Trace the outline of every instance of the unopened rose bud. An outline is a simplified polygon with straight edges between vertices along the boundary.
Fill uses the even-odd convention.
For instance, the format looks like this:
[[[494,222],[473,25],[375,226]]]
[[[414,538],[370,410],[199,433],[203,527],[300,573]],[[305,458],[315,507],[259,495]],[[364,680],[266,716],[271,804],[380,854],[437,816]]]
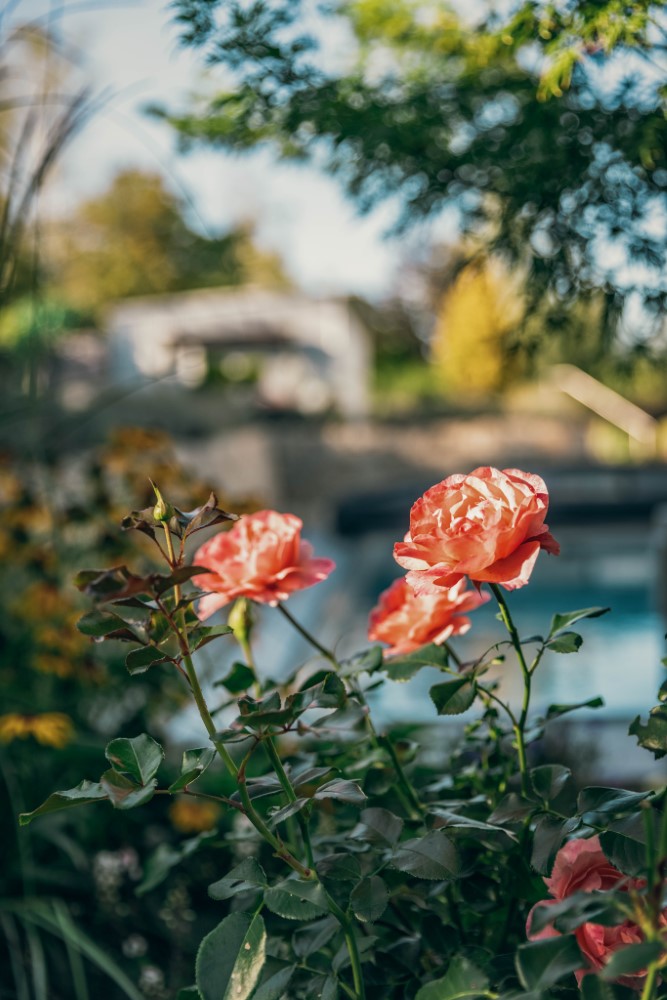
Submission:
[[[246,598],[241,597],[235,601],[228,615],[227,623],[232,629],[237,640],[241,643],[249,643],[252,630],[254,623],[254,616],[251,602]]]
[[[155,521],[162,523],[167,522],[174,516],[175,512],[171,504],[165,501],[156,485],[152,483],[155,494],[156,494],[157,502],[153,510],[153,514]]]

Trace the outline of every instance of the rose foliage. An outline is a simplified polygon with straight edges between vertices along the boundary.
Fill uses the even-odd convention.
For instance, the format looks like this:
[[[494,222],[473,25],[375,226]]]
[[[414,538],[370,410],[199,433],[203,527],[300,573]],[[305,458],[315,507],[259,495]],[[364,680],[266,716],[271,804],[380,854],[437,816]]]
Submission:
[[[105,768],[21,815],[21,825],[67,809],[146,810],[159,795],[172,802],[184,834],[204,806],[215,829],[146,858],[139,893],[151,893],[194,853],[207,853],[213,874],[207,893],[219,908],[219,919],[200,944],[190,986],[179,990],[179,1000],[303,1000],[340,997],[424,1000],[576,998],[587,1000],[667,996],[662,974],[667,962],[667,813],[664,790],[576,789],[570,771],[560,763],[539,763],[544,729],[579,704],[553,705],[542,717],[531,709],[532,682],[545,653],[573,654],[583,641],[571,626],[608,610],[596,607],[556,613],[542,634],[521,639],[505,593],[526,585],[541,550],[556,556],[559,547],[547,529],[548,490],[539,477],[513,469],[480,468],[467,475],[450,476],[417,500],[394,556],[407,573],[380,596],[369,620],[370,647],[341,660],[297,621],[285,604],[294,592],[320,583],[335,569],[301,537],[301,520],[268,510],[240,518],[221,509],[215,496],[193,511],[180,510],[158,492],[155,506],[131,513],[122,524],[151,538],[164,565],[160,571],[139,573],[125,565],[79,573],[76,585],[93,601],[78,630],[95,641],[126,642],[129,674],[170,673],[180,680],[202,719],[201,741],[183,753],[180,773],[174,780],[163,747],[148,733],[124,733],[107,743]],[[441,672],[430,691],[434,715],[464,716],[461,737],[437,780],[423,761],[430,748],[381,730],[374,721],[366,696],[382,684],[404,682],[428,666]],[[252,641],[260,615],[281,614],[312,646],[313,658],[276,684],[254,663]],[[459,644],[479,604],[495,599],[504,631],[488,652],[471,660]],[[656,758],[667,754],[667,717],[662,702],[630,731]],[[498,690],[497,673],[517,670],[524,686],[520,706],[505,703]],[[238,661],[201,683],[204,663],[215,664],[215,648],[239,646]],[[212,616],[228,604],[227,625]]]

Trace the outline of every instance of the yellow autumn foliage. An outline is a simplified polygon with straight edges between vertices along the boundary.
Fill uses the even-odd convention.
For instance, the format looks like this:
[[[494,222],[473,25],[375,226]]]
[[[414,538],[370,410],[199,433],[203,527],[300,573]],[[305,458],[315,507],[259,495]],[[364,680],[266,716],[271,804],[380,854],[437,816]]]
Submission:
[[[477,399],[497,393],[503,386],[509,373],[506,346],[507,336],[521,319],[524,307],[518,277],[508,273],[500,261],[485,258],[482,262],[473,262],[464,267],[442,298],[437,317],[432,346],[432,360],[442,373],[444,388],[453,395]]]

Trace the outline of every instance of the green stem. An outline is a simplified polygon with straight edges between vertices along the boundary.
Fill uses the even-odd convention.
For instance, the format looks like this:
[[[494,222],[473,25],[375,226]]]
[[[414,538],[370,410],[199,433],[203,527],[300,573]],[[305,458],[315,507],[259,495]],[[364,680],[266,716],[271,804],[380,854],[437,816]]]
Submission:
[[[335,668],[340,669],[340,665],[334,653],[325,647],[303,626],[298,622],[282,603],[278,603],[277,608],[303,638],[325,658],[329,660]]]
[[[230,754],[222,742],[215,739],[216,727],[209,710],[198,679],[189,648],[184,611],[180,610],[177,623],[171,618],[182,655],[185,671],[202,721],[213,744],[231,776],[237,778],[238,769]],[[163,523],[170,568],[173,570],[177,564],[169,527],[167,523]],[[175,605],[178,606],[181,596],[181,589],[177,584],[174,588]]]
[[[297,801],[297,796],[287,774],[277,749],[271,737],[267,736],[263,742],[276,774],[289,802]],[[314,868],[314,858],[311,840],[306,820],[302,813],[298,812],[296,816],[310,868]]]
[[[656,963],[651,963],[648,967],[643,989],[641,995],[641,1000],[655,1000],[658,979],[660,968],[660,962]]]
[[[261,686],[257,674],[256,667],[250,643],[247,637],[243,636],[237,636],[237,641],[245,657],[246,663],[253,675],[253,685],[255,698],[258,699],[261,697]]]
[[[365,989],[359,952],[352,924],[348,916],[329,894],[324,886],[322,886],[332,915],[338,920],[343,931],[350,959],[353,977],[354,989],[359,1000],[365,1000]],[[275,771],[289,801],[293,802],[297,800],[297,796],[292,785],[273,741],[269,736],[265,741],[265,746]],[[299,821],[306,851],[315,878],[321,883],[314,866],[312,845],[306,819],[300,811],[297,815]]]
[[[240,768],[238,779],[238,787],[245,814],[260,834],[274,850],[277,856],[284,861],[304,879],[312,879],[314,874],[310,869],[305,867],[290,853],[282,842],[273,834],[253,807],[246,785],[245,773]]]
[[[216,726],[212,718],[202,691],[187,644],[187,640],[179,630],[179,641],[183,655],[186,672],[199,713],[210,739],[228,771],[232,777],[237,778],[239,770],[224,744],[215,738]]]
[[[418,820],[424,816],[425,810],[405,773],[389,736],[385,734],[379,735],[371,718],[368,704],[359,686],[355,684],[354,691],[365,712],[365,724],[372,743],[378,750],[384,749],[389,757],[396,772],[399,784],[396,789],[398,795],[409,817],[414,820]],[[306,641],[311,645],[339,671],[341,665],[333,652],[325,647],[304,627],[300,624],[282,604],[277,604],[278,608],[284,616]]]
[[[498,584],[490,583],[490,587],[498,604],[502,619],[512,642],[522,673],[524,685],[521,712],[519,719],[514,722],[513,726],[516,742],[521,783],[522,794],[527,797],[532,789],[528,770],[525,736],[525,730],[530,704],[532,675],[525,658],[518,632],[512,618],[504,596]]]

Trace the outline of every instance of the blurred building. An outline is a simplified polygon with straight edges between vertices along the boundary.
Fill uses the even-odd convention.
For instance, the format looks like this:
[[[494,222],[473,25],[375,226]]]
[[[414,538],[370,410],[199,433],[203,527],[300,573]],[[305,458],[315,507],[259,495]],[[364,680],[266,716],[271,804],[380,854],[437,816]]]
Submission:
[[[369,411],[372,362],[370,340],[361,323],[344,299],[313,299],[299,293],[272,291],[246,287],[240,290],[211,289],[126,300],[113,307],[106,321],[111,381],[119,385],[142,379],[148,382],[175,378],[185,386],[200,387],[214,372],[233,381],[254,374],[259,398],[271,408],[317,415],[332,410],[347,418],[365,417]]]

